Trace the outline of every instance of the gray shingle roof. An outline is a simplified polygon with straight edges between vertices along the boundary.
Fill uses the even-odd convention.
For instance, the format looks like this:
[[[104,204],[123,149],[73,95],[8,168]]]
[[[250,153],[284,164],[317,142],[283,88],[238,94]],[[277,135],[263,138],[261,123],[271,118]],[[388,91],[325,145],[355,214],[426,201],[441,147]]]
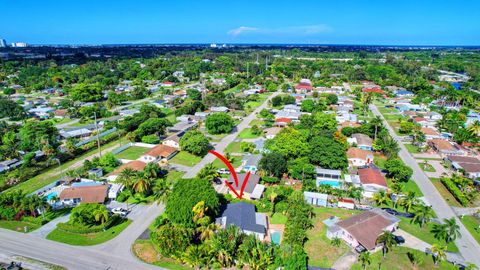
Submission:
[[[265,233],[266,229],[265,225],[259,224],[257,223],[257,214],[255,211],[255,205],[243,202],[235,203],[228,204],[221,214],[221,218],[225,218],[225,227],[232,225],[236,226],[243,230],[255,232],[260,233]],[[264,223],[259,220],[261,224]]]

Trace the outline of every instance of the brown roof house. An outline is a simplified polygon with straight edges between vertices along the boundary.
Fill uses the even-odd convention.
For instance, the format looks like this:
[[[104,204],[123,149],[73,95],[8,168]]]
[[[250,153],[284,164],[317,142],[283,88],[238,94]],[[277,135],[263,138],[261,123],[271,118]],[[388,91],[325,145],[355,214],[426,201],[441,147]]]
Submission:
[[[143,171],[146,166],[146,163],[138,160],[134,160],[122,165],[112,172],[107,178],[110,181],[115,181],[118,176],[123,171],[128,168],[129,169],[131,169],[135,171]]]
[[[443,159],[452,166],[451,167],[457,171],[463,172],[465,176],[471,179],[475,179],[480,178],[480,161],[479,159],[475,157],[461,156],[448,156]]]
[[[62,204],[67,205],[74,206],[80,203],[103,203],[107,197],[108,193],[108,185],[97,185],[93,186],[84,186],[70,187],[65,189],[60,193],[59,197]]]
[[[143,154],[139,159],[141,161],[147,163],[156,162],[163,159],[167,159],[167,160],[171,158],[178,152],[177,148],[162,144],[161,144],[152,148]]]
[[[371,151],[365,150],[358,148],[352,147],[350,148],[349,148],[347,152],[347,156],[349,163],[353,166],[358,167],[365,166],[373,162],[373,158],[374,158],[373,154]]]
[[[261,198],[265,189],[264,185],[259,184],[260,176],[251,173],[245,187],[242,198],[247,199],[256,200]],[[230,175],[227,181],[229,182],[238,194],[240,194],[240,190],[243,184],[245,179],[246,173],[237,174],[238,180],[238,188],[235,184],[234,179],[232,175]],[[228,193],[235,197],[235,193],[228,188]]]
[[[180,147],[180,139],[181,135],[180,133],[176,133],[164,139],[162,143],[164,145],[172,147],[179,149]]]
[[[428,127],[423,127],[422,129],[421,127],[421,132],[425,134],[425,138],[428,140],[436,139],[440,139],[441,137],[441,136],[435,129]]]
[[[369,167],[367,168],[362,168],[358,170],[358,176],[360,183],[364,190],[363,193],[364,197],[371,198],[377,192],[381,190],[388,190],[387,182],[385,178],[378,169],[373,168]]]
[[[358,133],[354,133],[356,134],[352,134],[350,138],[347,138],[347,142],[352,145],[353,144],[355,144],[360,149],[372,151],[373,149],[373,140],[368,136],[364,134]]]
[[[330,239],[337,237],[345,241],[350,246],[357,249],[363,250],[363,248],[367,250],[374,250],[377,246],[376,240],[384,231],[388,231],[392,232],[396,230],[400,221],[400,219],[380,209],[373,209],[354,216],[342,221],[338,221],[333,225],[328,227],[327,236]]]
[[[462,149],[460,149],[454,142],[453,144],[445,140],[441,139],[433,139],[429,141],[428,142],[429,146],[440,154],[445,156],[450,155],[457,155],[462,156],[466,154]]]

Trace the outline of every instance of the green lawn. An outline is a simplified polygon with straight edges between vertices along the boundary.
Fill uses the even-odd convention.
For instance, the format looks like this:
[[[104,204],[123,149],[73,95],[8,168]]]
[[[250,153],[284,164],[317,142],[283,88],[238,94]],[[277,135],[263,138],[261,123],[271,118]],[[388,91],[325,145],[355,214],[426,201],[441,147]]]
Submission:
[[[462,207],[461,205],[442,183],[439,178],[430,178],[433,184],[441,195],[446,201],[450,206],[458,207]]]
[[[394,270],[415,269],[443,269],[448,270],[459,269],[453,265],[444,261],[440,262],[436,267],[435,265],[432,256],[420,251],[411,249],[404,247],[394,247],[384,258],[381,251],[371,254],[371,264],[367,265],[367,269],[371,270],[382,269]],[[408,257],[407,252],[411,252],[420,258],[418,265],[414,268]],[[352,266],[351,270],[363,270],[363,266],[358,262]]]
[[[251,126],[256,125],[260,127],[264,125],[265,121],[259,119],[255,119],[253,120],[248,124]]]
[[[169,162],[174,164],[178,164],[188,166],[193,166],[199,162],[200,162],[202,158],[189,153],[185,151],[181,151],[175,155]]]
[[[75,159],[62,164],[60,167],[55,165],[46,170],[42,173],[28,180],[8,189],[8,191],[20,190],[20,189],[27,193],[31,193],[53,182],[62,176],[67,170],[72,169],[71,166],[76,163],[94,154],[98,153],[98,149],[94,148]],[[102,152],[105,149],[112,147],[119,144],[120,140],[116,140],[101,146]],[[121,138],[122,145],[128,142],[125,138]]]
[[[169,171],[167,175],[167,180],[170,182],[175,183],[180,179],[182,178],[185,173],[184,172],[176,171],[172,171],[174,170],[170,171]]]
[[[63,231],[57,228],[47,235],[47,239],[68,244],[72,245],[83,246],[87,246],[100,244],[112,239],[124,230],[132,221],[131,220],[127,220],[102,232],[97,233],[85,234],[79,234],[68,232]]]
[[[374,164],[378,166],[379,168],[384,169],[385,167],[385,165],[384,165],[387,160],[388,159],[384,156],[377,153],[374,153]]]
[[[245,128],[239,133],[238,138],[243,139],[250,139],[257,138],[261,136],[261,134],[257,135],[256,135],[251,132],[251,128]]]
[[[234,168],[236,168],[240,166],[241,165],[242,157],[240,156],[233,156],[234,159],[232,163],[231,163]],[[220,159],[216,158],[213,163],[213,165],[217,168],[227,168],[227,167]]]
[[[435,244],[446,245],[445,241],[441,240],[437,240],[431,232],[430,232],[432,228],[434,223],[430,223],[426,225],[425,224],[422,228],[417,224],[410,223],[411,219],[403,217],[398,217],[402,220],[399,225],[399,228],[407,232],[424,241],[429,244]],[[452,242],[447,245],[448,251],[454,252],[458,252],[458,247]]]
[[[179,264],[173,260],[169,259],[161,258],[161,256],[156,249],[151,240],[136,240],[132,247],[132,250],[136,257],[137,257],[142,261],[146,263],[151,264],[168,269],[175,270],[183,270],[192,269]]]
[[[342,241],[341,245],[338,247],[333,246],[330,241],[326,236],[327,227],[322,221],[332,216],[336,216],[342,219],[347,219],[360,211],[351,210],[315,207],[314,210],[316,216],[313,220],[314,227],[307,232],[308,239],[305,245],[305,250],[309,258],[309,265],[326,268],[331,267],[336,260],[351,249]]]
[[[19,232],[25,232],[24,228],[27,227],[27,231],[26,232],[29,232],[37,229],[41,226],[40,225],[32,223],[20,221],[14,221],[0,220],[0,228],[2,228]]]
[[[217,142],[221,140],[228,135],[229,135],[229,133],[226,133],[222,134],[208,134],[207,137],[210,137],[211,140]]]
[[[412,153],[413,154],[420,153],[420,150],[419,152],[418,147],[411,144],[404,144],[404,145],[408,152]]]
[[[225,152],[234,153],[242,153],[240,146],[241,142],[237,142],[235,141],[231,143],[226,147]]]
[[[132,146],[128,148],[121,152],[116,155],[116,158],[120,159],[135,160],[137,159],[143,154],[149,150],[149,148],[136,146]]]
[[[271,217],[269,221],[272,224],[285,224],[287,220],[287,217],[284,215],[280,213],[274,213]]]
[[[464,217],[460,219],[461,221],[467,229],[480,245],[480,218],[473,216],[462,216]]]
[[[432,165],[427,163],[421,162],[422,163],[418,163],[421,169],[426,172],[434,172],[436,171]]]

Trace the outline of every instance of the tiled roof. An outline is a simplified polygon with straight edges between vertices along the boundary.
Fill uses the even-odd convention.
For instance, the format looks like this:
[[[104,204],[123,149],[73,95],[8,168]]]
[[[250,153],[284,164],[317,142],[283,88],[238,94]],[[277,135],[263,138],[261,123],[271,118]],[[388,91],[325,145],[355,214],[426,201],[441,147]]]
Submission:
[[[387,218],[382,214],[372,211],[366,211],[348,219],[338,222],[336,225],[344,229],[358,241],[361,245],[370,250],[376,247],[376,241],[379,235],[388,227],[399,221],[392,218],[391,219]],[[389,215],[386,212],[385,215]]]
[[[373,157],[373,153],[370,151],[365,150],[353,147],[347,150],[347,157],[350,158],[358,158],[363,160],[367,160],[369,156],[372,157]]]
[[[261,177],[255,174],[251,174],[245,187],[244,192],[250,193],[250,195],[253,191],[255,187],[259,182],[260,178]],[[238,180],[238,187],[235,186],[235,184],[232,185],[234,189],[238,192],[240,192],[240,189],[245,179],[246,173],[239,173],[241,174],[237,174]],[[234,179],[232,175],[230,175],[228,179],[229,184],[230,183],[234,183]]]
[[[421,132],[425,134],[426,135],[435,136],[439,136],[440,134],[435,130],[431,128],[421,128]]]
[[[381,174],[379,170],[370,167],[368,168],[363,168],[358,170],[358,174],[360,178],[361,183],[364,184],[375,184],[386,187],[387,189],[387,183],[385,177]]]
[[[121,173],[124,170],[128,168],[137,171],[142,171],[145,167],[146,165],[147,164],[141,161],[135,160],[133,161],[132,161],[122,165],[114,171],[113,170],[112,175],[117,175]]]
[[[457,149],[451,144],[447,141],[442,139],[433,139],[429,141],[433,144],[434,144],[435,148],[439,150],[448,151],[456,151]]]
[[[60,200],[71,199],[75,199],[80,198],[82,203],[103,203],[107,197],[108,185],[98,185],[96,186],[92,186],[72,187],[64,189],[59,196]]]
[[[176,148],[161,144],[154,147],[142,155],[148,155],[156,158],[160,157],[162,158],[166,158],[178,151]]]

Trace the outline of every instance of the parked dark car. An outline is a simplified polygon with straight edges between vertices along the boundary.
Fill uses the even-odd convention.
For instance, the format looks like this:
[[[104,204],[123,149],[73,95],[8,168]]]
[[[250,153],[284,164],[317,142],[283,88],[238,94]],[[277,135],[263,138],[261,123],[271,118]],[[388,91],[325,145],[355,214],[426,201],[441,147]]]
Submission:
[[[398,211],[390,208],[383,208],[381,209],[392,215],[405,217],[408,218],[413,218],[414,216],[414,214],[401,212]]]
[[[401,236],[399,236],[395,235],[395,239],[396,243],[400,245],[405,243],[405,239]]]

